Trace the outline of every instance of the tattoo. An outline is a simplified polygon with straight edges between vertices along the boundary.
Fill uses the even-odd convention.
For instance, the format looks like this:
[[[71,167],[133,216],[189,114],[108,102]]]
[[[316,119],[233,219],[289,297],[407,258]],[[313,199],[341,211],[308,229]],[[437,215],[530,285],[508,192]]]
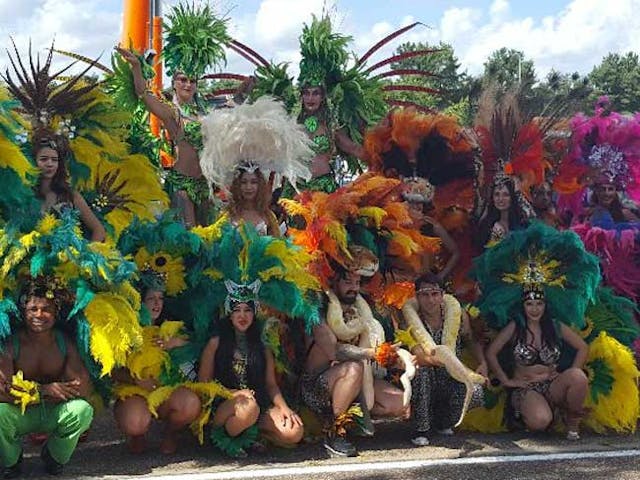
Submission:
[[[336,358],[338,361],[359,360],[371,360],[365,349],[353,345],[338,343],[336,349]]]

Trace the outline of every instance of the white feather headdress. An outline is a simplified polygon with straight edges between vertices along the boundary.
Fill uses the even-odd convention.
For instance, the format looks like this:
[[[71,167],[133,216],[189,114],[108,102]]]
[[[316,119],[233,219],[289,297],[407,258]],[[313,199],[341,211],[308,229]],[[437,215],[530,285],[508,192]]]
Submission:
[[[244,104],[231,109],[216,110],[202,119],[202,130],[204,141],[204,148],[200,160],[202,171],[209,184],[213,183],[222,188],[228,188],[242,165],[250,165],[259,168],[266,177],[271,171],[286,178],[294,185],[298,179],[307,180],[311,179],[310,162],[314,155],[311,148],[312,142],[302,127],[286,113],[284,106],[270,97],[261,97],[252,104]]]

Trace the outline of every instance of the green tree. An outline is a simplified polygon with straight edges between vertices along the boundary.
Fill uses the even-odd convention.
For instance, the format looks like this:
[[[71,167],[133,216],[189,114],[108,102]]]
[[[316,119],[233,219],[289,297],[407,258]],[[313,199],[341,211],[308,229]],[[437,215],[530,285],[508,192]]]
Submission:
[[[633,52],[629,52],[624,55],[617,53],[611,53],[604,57],[601,63],[592,70],[588,76],[594,88],[592,102],[600,95],[608,95],[613,109],[622,112],[635,112],[640,111],[640,62],[638,54]]]
[[[411,101],[436,109],[442,109],[458,103],[468,95],[465,89],[467,76],[466,72],[460,72],[460,63],[451,45],[443,42],[436,45],[409,42],[401,45],[397,48],[395,55],[400,55],[420,50],[437,50],[431,54],[402,59],[391,66],[395,69],[410,70],[420,70],[431,73],[433,76],[411,75],[400,75],[393,80],[393,84],[420,86],[436,90],[440,92],[436,94],[419,92],[396,92],[395,97],[400,100]]]
[[[484,64],[483,84],[491,83],[498,86],[504,91],[520,84],[527,86],[532,87],[536,80],[534,65],[533,61],[525,59],[524,52],[504,47],[493,52]]]
[[[590,110],[591,102],[589,98],[593,90],[588,78],[581,76],[577,71],[571,74],[565,73],[552,69],[547,75],[544,80],[538,83],[533,89],[529,107],[537,114],[544,115],[555,112],[561,112],[565,116],[570,116],[580,111]]]

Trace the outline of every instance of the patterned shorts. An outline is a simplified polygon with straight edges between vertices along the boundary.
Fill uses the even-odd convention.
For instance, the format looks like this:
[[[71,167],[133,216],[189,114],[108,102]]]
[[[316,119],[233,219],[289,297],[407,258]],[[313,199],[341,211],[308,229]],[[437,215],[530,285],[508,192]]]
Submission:
[[[300,377],[300,389],[302,400],[307,407],[315,413],[322,415],[328,415],[332,413],[332,407],[331,394],[326,376],[328,369],[315,374],[305,373]]]

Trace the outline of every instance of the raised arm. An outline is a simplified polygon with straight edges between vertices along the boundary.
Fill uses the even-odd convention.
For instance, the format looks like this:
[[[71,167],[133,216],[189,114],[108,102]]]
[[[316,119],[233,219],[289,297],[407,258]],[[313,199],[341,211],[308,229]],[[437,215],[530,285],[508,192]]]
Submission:
[[[174,114],[173,110],[154,95],[148,90],[142,72],[140,61],[136,55],[130,51],[119,47],[115,47],[118,52],[131,66],[134,80],[135,92],[138,97],[142,100],[149,112],[157,116],[163,123],[172,138],[176,138],[180,132],[181,128]]]

